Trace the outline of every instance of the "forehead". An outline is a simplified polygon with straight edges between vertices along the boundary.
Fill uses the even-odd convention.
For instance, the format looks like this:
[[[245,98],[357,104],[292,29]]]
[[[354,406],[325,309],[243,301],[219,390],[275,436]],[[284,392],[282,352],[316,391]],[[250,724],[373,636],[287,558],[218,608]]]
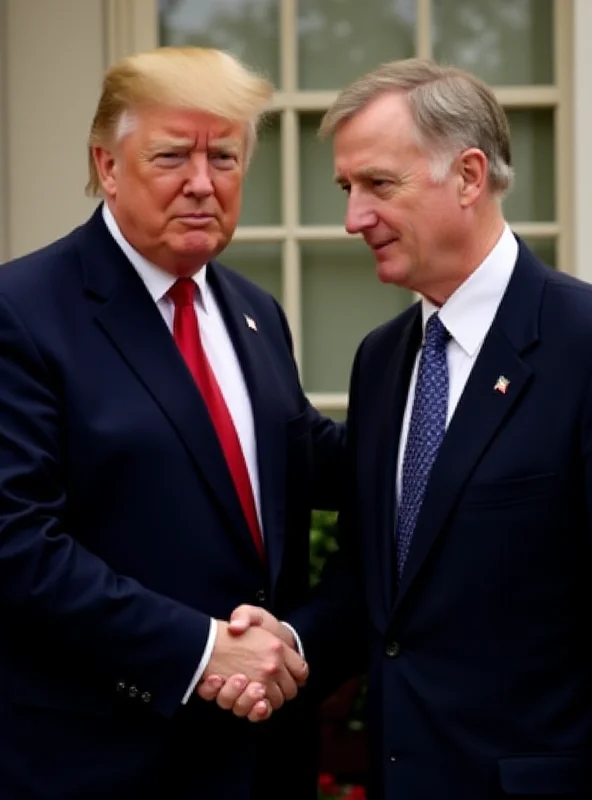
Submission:
[[[245,134],[245,128],[243,123],[225,119],[203,111],[179,109],[147,109],[136,113],[137,125],[136,129],[139,136],[145,140],[165,139],[186,140],[202,144],[212,141],[225,140],[232,140],[243,143]]]
[[[384,162],[399,161],[403,156],[408,157],[422,154],[414,136],[412,119],[404,97],[396,94],[384,94],[377,98],[352,117],[339,125],[334,135],[334,153],[336,174],[348,173],[368,166],[370,162]]]

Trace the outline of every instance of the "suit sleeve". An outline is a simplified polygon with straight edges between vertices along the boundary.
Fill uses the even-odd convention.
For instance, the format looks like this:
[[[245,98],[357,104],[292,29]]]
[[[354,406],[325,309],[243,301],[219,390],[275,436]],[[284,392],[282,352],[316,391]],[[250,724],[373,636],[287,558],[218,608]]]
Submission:
[[[313,593],[310,603],[288,616],[286,621],[298,631],[310,669],[309,687],[322,700],[349,678],[365,670],[367,662],[367,632],[368,628],[363,580],[363,555],[361,543],[362,534],[356,508],[356,388],[358,381],[360,349],[353,366],[347,422],[347,436],[342,468],[343,478],[338,525],[339,550],[327,560],[320,582]]]
[[[101,670],[115,690],[118,680],[140,684],[152,699],[150,708],[169,717],[178,707],[195,672],[207,642],[211,618],[147,589],[129,577],[117,574],[79,543],[79,531],[68,530],[62,442],[65,433],[60,402],[60,376],[52,365],[45,363],[24,327],[0,297],[0,605],[4,619],[26,630],[29,637],[42,632],[56,647],[60,647],[81,669]]]

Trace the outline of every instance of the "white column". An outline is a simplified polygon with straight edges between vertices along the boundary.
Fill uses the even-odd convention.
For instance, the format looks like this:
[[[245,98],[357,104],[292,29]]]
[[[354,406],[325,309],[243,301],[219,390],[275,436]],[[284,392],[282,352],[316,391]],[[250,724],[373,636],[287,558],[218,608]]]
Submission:
[[[574,49],[574,90],[573,161],[575,173],[574,180],[574,274],[583,279],[592,282],[592,48],[590,44],[592,37],[592,0],[574,0]]]

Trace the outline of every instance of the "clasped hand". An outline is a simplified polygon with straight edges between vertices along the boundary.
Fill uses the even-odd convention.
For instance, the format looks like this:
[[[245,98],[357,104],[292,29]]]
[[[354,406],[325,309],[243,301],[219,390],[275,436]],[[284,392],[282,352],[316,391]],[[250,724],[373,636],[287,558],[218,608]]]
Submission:
[[[228,623],[218,620],[216,639],[212,656],[196,692],[202,699],[216,702],[220,708],[232,711],[236,716],[245,717],[254,722],[265,720],[287,700],[293,699],[308,677],[308,666],[296,651],[294,638],[289,629],[268,612],[258,607],[245,605],[235,609]]]

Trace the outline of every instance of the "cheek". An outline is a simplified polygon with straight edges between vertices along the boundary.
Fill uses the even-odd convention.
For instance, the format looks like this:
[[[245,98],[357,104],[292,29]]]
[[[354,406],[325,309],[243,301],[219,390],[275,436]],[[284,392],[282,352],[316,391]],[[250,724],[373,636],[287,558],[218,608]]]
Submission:
[[[222,209],[228,217],[234,218],[238,218],[240,213],[242,192],[242,179],[233,178],[226,181],[223,181],[218,184],[217,191],[218,201]]]
[[[183,185],[183,181],[180,176],[172,172],[160,175],[146,184],[147,192],[152,199],[154,205],[165,210],[178,197],[182,194]]]

